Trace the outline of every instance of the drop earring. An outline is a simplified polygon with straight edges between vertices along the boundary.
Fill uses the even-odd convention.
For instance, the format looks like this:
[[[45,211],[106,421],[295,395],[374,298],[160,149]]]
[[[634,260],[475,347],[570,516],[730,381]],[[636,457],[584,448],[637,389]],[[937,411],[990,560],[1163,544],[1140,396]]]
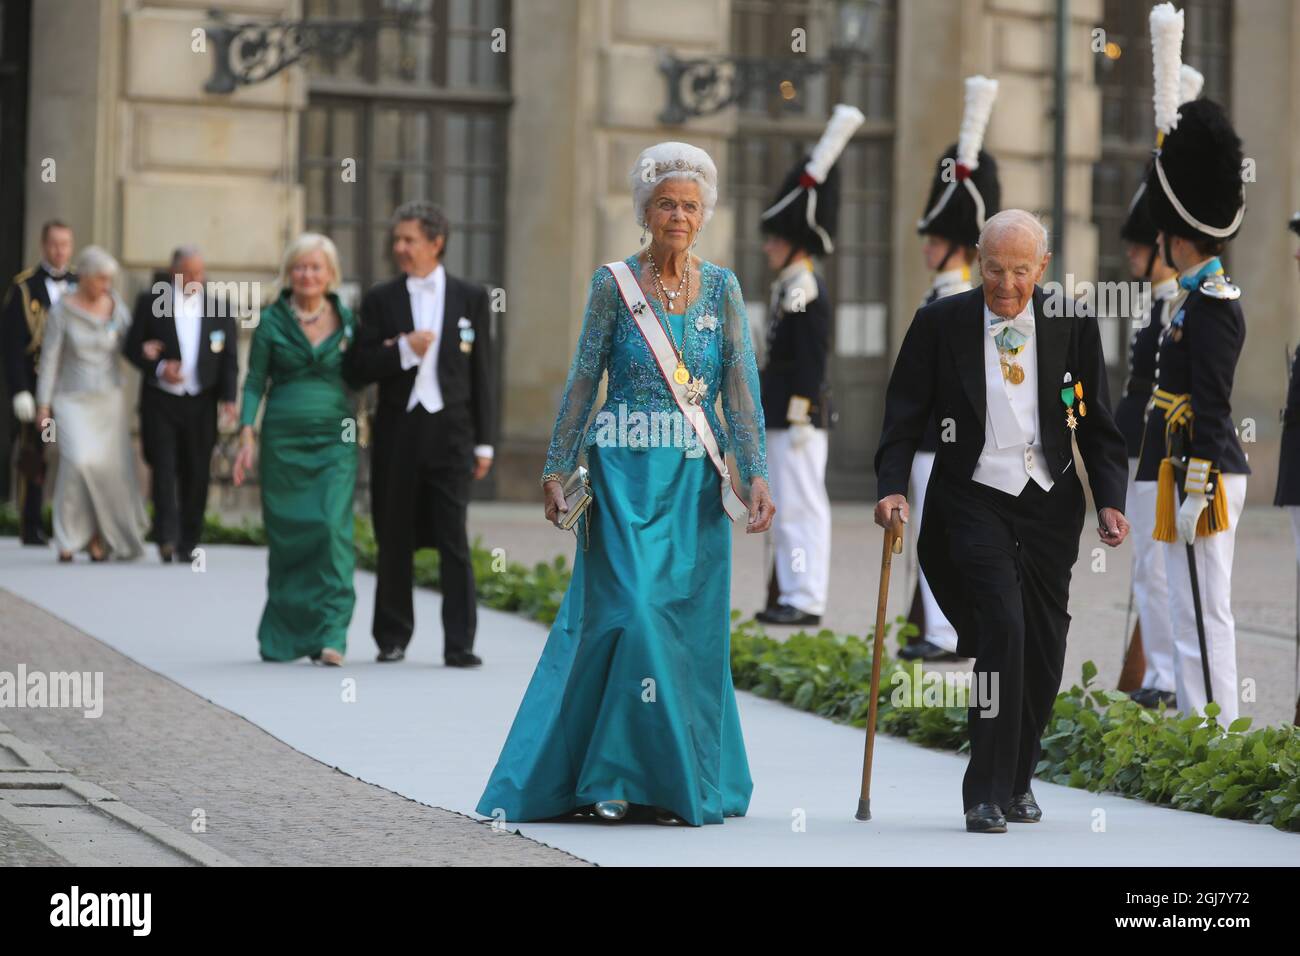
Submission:
[[[641,236],[640,243],[643,247],[647,244],[648,225],[643,221],[642,225],[643,229]]]

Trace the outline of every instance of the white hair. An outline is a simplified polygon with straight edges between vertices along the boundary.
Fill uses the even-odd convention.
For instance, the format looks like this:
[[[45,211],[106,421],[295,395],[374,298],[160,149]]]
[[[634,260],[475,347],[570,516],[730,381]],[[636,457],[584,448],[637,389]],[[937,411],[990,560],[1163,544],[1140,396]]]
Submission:
[[[331,292],[336,291],[341,283],[341,272],[336,245],[324,234],[307,232],[301,235],[290,243],[284,255],[278,279],[280,289],[287,289],[291,287],[290,273],[297,260],[314,251],[322,251],[332,274],[326,289]]]
[[[644,224],[648,205],[656,189],[662,182],[672,179],[692,180],[698,184],[703,206],[703,223],[707,223],[711,217],[717,200],[717,170],[715,164],[705,151],[689,144],[678,142],[661,142],[642,151],[629,175],[634,209],[638,225]]]
[[[79,276],[94,276],[105,275],[111,277],[116,276],[119,271],[119,264],[111,254],[98,245],[88,245],[81,250],[76,259],[73,271]]]
[[[1048,230],[1038,217],[1024,210],[1018,209],[1007,209],[996,214],[987,220],[979,235],[978,248],[983,249],[999,236],[1012,232],[1028,233],[1034,237],[1036,244],[1036,259],[1040,260],[1047,255],[1050,249],[1050,236]]]

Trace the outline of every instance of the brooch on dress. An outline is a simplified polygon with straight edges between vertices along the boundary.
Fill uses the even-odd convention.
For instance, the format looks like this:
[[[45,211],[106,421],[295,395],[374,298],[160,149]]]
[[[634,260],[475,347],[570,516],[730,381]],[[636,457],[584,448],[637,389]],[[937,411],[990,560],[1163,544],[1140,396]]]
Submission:
[[[709,331],[716,331],[718,327],[718,320],[716,315],[706,315],[698,316],[695,321],[695,326],[698,332]]]

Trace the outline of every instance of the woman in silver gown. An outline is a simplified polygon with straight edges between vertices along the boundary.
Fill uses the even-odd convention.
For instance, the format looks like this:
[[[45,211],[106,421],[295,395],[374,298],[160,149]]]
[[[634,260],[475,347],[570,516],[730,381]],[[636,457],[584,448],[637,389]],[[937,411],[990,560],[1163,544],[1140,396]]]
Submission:
[[[53,505],[53,528],[61,561],[70,561],[77,550],[88,549],[93,560],[103,560],[110,554],[127,560],[142,555],[147,518],[137,481],[135,461],[129,438],[129,420],[123,394],[119,354],[132,318],[111,285],[119,267],[111,255],[97,246],[87,246],[77,259],[78,285],[50,310],[45,326],[37,382],[37,423],[44,441],[53,442],[59,453]]]

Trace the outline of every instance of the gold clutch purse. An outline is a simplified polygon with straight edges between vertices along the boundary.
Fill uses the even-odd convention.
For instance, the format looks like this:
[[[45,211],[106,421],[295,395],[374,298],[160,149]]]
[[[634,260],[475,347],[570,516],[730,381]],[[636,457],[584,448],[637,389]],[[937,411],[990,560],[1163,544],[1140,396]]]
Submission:
[[[577,522],[591,506],[591,484],[587,470],[579,464],[560,485],[560,492],[564,497],[564,505],[569,510],[555,519],[555,527],[563,531],[571,531],[577,536]],[[590,517],[584,527],[588,541],[582,542],[582,550],[586,550],[591,534]]]
[[[556,524],[561,530],[573,530],[578,520],[591,505],[593,498],[591,493],[588,471],[585,467],[579,466],[562,482],[562,491],[568,511],[558,516]]]

